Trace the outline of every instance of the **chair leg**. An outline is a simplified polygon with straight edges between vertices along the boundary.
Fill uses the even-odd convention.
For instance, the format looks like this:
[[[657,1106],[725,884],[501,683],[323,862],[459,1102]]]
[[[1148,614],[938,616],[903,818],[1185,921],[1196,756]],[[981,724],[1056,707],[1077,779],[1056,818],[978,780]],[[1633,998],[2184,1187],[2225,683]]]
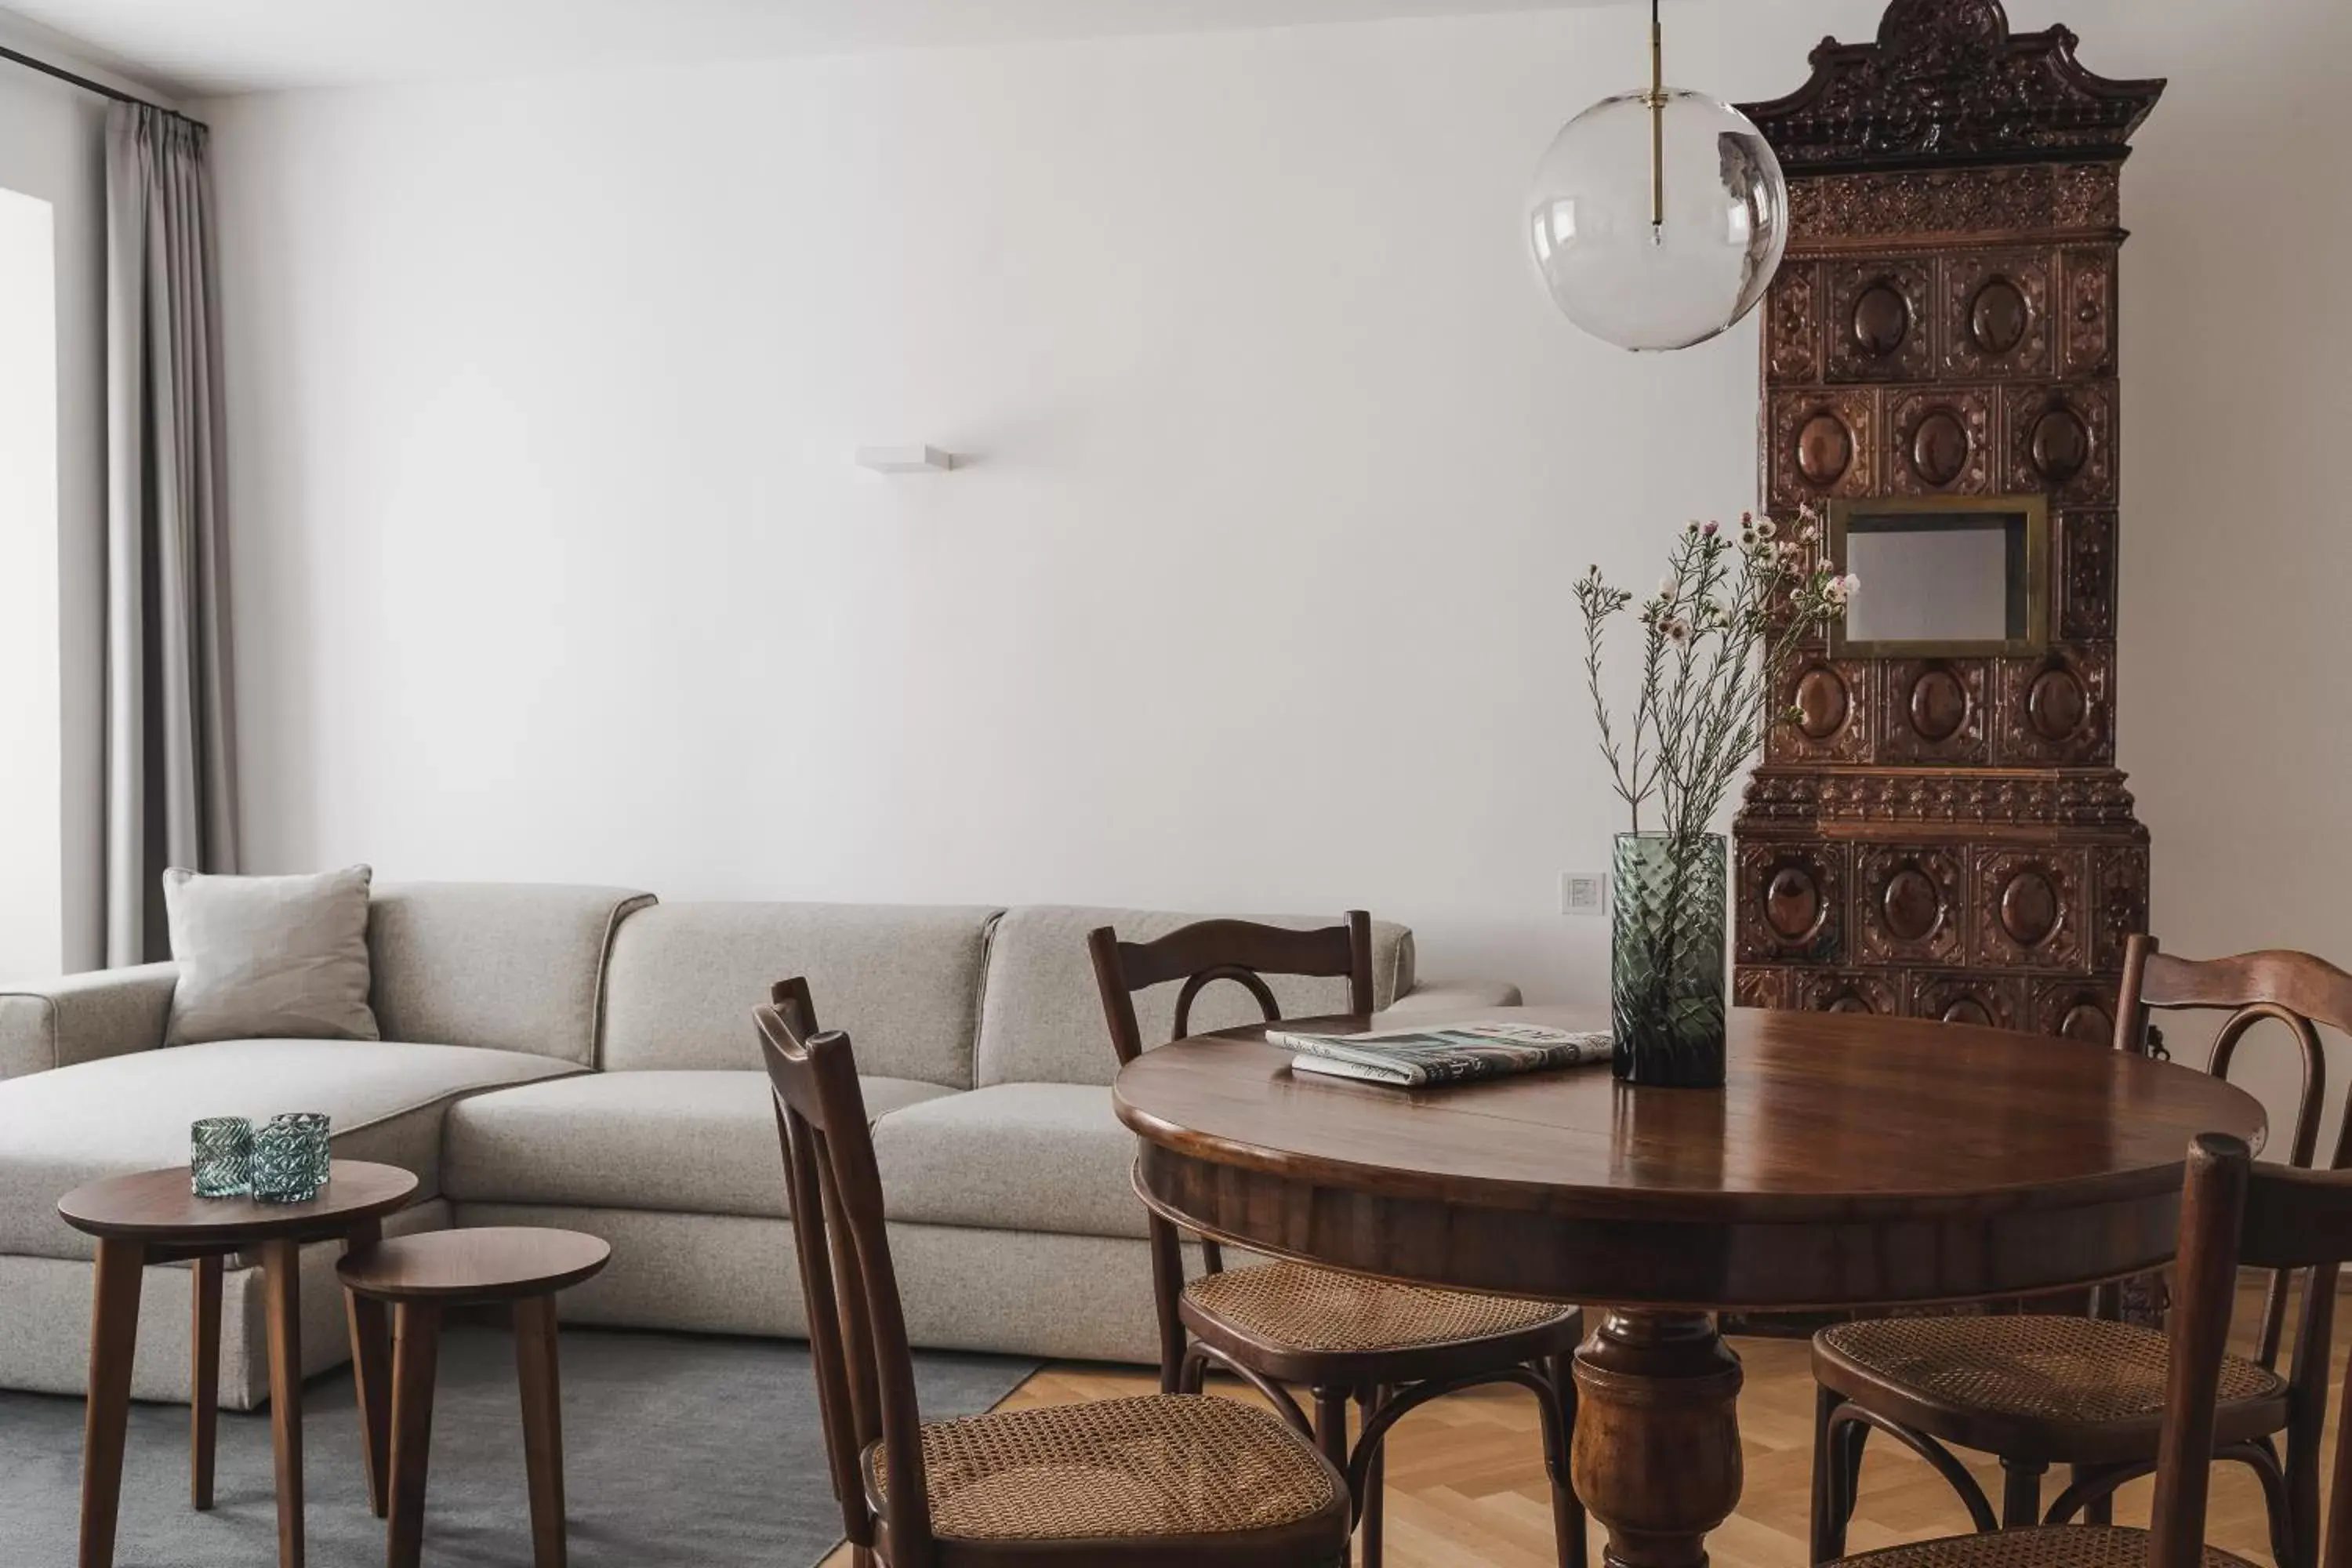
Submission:
[[[1866,1423],[1851,1422],[1838,1437],[1836,1447],[1841,1467],[1840,1472],[1843,1503],[1841,1528],[1849,1527],[1858,1507],[1859,1482],[1866,1443],[1873,1428]]]
[[[2102,1495],[2085,1504],[2082,1511],[2082,1521],[2087,1525],[2101,1526],[2112,1525],[2113,1521],[2113,1498],[2110,1492]],[[2069,1486],[2080,1486],[2095,1479],[2098,1474],[2098,1467],[2074,1465],[2069,1468]]]
[[[1572,1355],[1564,1353],[1547,1357],[1544,1369],[1551,1386],[1555,1417],[1547,1453],[1547,1466],[1551,1484],[1557,1560],[1560,1568],[1588,1568],[1587,1524],[1584,1508],[1574,1490],[1570,1455],[1577,1415],[1578,1396],[1573,1377]]]
[[[2046,1464],[2003,1458],[2004,1483],[2001,1525],[2003,1529],[2030,1528],[2040,1523],[2040,1497],[2042,1478],[2047,1468]]]
[[[1177,1310],[1185,1283],[1180,1240],[1172,1225],[1155,1214],[1150,1216],[1149,1247],[1160,1350],[1160,1362],[1161,1394],[1172,1394],[1182,1391],[1181,1378],[1188,1338]]]
[[[1817,1386],[1811,1483],[1810,1562],[1819,1564],[1843,1557],[1847,1521],[1851,1514],[1843,1444],[1834,1437],[1831,1416],[1846,1400],[1826,1386]]]
[[[1377,1440],[1369,1464],[1360,1511],[1361,1540],[1359,1556],[1363,1568],[1381,1568],[1382,1551],[1381,1531],[1384,1492],[1385,1440]],[[1361,1421],[1367,1423],[1386,1397],[1386,1390],[1373,1385],[1357,1391]]]
[[[1348,1427],[1349,1389],[1334,1386],[1313,1389],[1315,1436],[1318,1448],[1343,1477],[1349,1475],[1349,1460]],[[1361,1519],[1361,1498],[1351,1498],[1351,1520]]]

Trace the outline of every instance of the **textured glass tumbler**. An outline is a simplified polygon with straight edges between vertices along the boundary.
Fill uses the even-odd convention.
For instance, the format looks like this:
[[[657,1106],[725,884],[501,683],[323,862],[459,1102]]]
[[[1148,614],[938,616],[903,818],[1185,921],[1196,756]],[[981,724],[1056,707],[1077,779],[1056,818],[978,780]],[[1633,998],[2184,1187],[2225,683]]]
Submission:
[[[1614,844],[1612,992],[1615,1077],[1636,1085],[1719,1088],[1726,1082],[1727,845],[1721,835],[1620,834]]]
[[[199,1197],[226,1197],[246,1194],[250,1185],[254,1131],[251,1122],[244,1117],[222,1117],[199,1120],[191,1126],[191,1192]]]
[[[329,1171],[328,1117],[320,1113],[285,1113],[273,1118],[254,1132],[252,1154],[252,1195],[261,1202],[295,1203],[310,1201],[326,1185]]]

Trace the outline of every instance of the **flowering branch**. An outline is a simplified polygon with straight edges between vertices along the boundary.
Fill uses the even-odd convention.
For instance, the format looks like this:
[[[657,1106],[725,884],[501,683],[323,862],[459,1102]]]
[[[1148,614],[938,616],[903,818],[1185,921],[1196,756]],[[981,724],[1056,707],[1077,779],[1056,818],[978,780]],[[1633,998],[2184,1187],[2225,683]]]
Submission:
[[[1603,632],[1609,619],[1636,604],[1633,593],[1609,585],[1595,565],[1573,588],[1586,630],[1586,679],[1614,791],[1628,807],[1633,831],[1640,832],[1643,807],[1654,799],[1666,834],[1682,840],[1703,834],[1741,767],[1757,752],[1776,716],[1766,712],[1800,645],[1813,627],[1843,612],[1860,584],[1821,559],[1819,520],[1803,507],[1787,538],[1771,518],[1743,515],[1736,541],[1717,523],[1689,523],[1676,540],[1656,593],[1638,604],[1643,640],[1641,677],[1630,732],[1620,739],[1601,689]]]

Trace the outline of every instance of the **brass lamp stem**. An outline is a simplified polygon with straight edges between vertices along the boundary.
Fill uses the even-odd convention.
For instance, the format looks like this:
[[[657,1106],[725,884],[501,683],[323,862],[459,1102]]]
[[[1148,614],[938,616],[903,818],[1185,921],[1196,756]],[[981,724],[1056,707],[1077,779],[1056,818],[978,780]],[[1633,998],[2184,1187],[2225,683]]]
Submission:
[[[1663,36],[1658,0],[1652,0],[1652,24],[1650,32],[1651,89],[1643,100],[1651,111],[1651,144],[1654,244],[1662,242],[1664,216],[1664,115],[1666,100],[1663,73]]]

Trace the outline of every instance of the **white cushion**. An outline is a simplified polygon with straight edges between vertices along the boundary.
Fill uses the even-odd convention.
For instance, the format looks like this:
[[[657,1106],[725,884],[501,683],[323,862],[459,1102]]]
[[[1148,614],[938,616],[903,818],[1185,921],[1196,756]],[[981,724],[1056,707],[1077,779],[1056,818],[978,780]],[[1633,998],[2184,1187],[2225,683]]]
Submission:
[[[206,1116],[242,1115],[259,1119],[284,1110],[324,1110],[330,1117],[335,1155],[399,1165],[420,1177],[419,1199],[436,1192],[444,1107],[452,1098],[577,1069],[531,1054],[426,1044],[274,1039],[216,1042],[143,1051],[0,1081],[0,1253],[65,1258],[91,1257],[94,1243],[56,1216],[57,1201],[74,1187],[105,1175],[188,1163],[190,1122]]]
[[[376,1040],[380,1033],[369,1003],[371,964],[367,941],[372,869],[362,865],[319,875],[209,876],[174,868],[163,874],[173,959],[180,966],[164,1043],[172,1046],[254,1037]]]
[[[1108,1087],[1023,1082],[990,1087],[891,1112],[879,1119],[873,1131],[887,1217],[893,1221],[1092,1236],[1141,1237],[1147,1234],[1147,1213],[1129,1183],[1137,1140],[1116,1118]]]
[[[442,1173],[444,1191],[466,1202],[562,1204],[710,1215],[782,1217],[787,1214],[782,1153],[772,1092],[764,1071],[646,1070],[604,1073],[538,1083],[470,1099],[450,1110]],[[860,1080],[872,1115],[956,1092],[930,1083],[869,1076]]]

